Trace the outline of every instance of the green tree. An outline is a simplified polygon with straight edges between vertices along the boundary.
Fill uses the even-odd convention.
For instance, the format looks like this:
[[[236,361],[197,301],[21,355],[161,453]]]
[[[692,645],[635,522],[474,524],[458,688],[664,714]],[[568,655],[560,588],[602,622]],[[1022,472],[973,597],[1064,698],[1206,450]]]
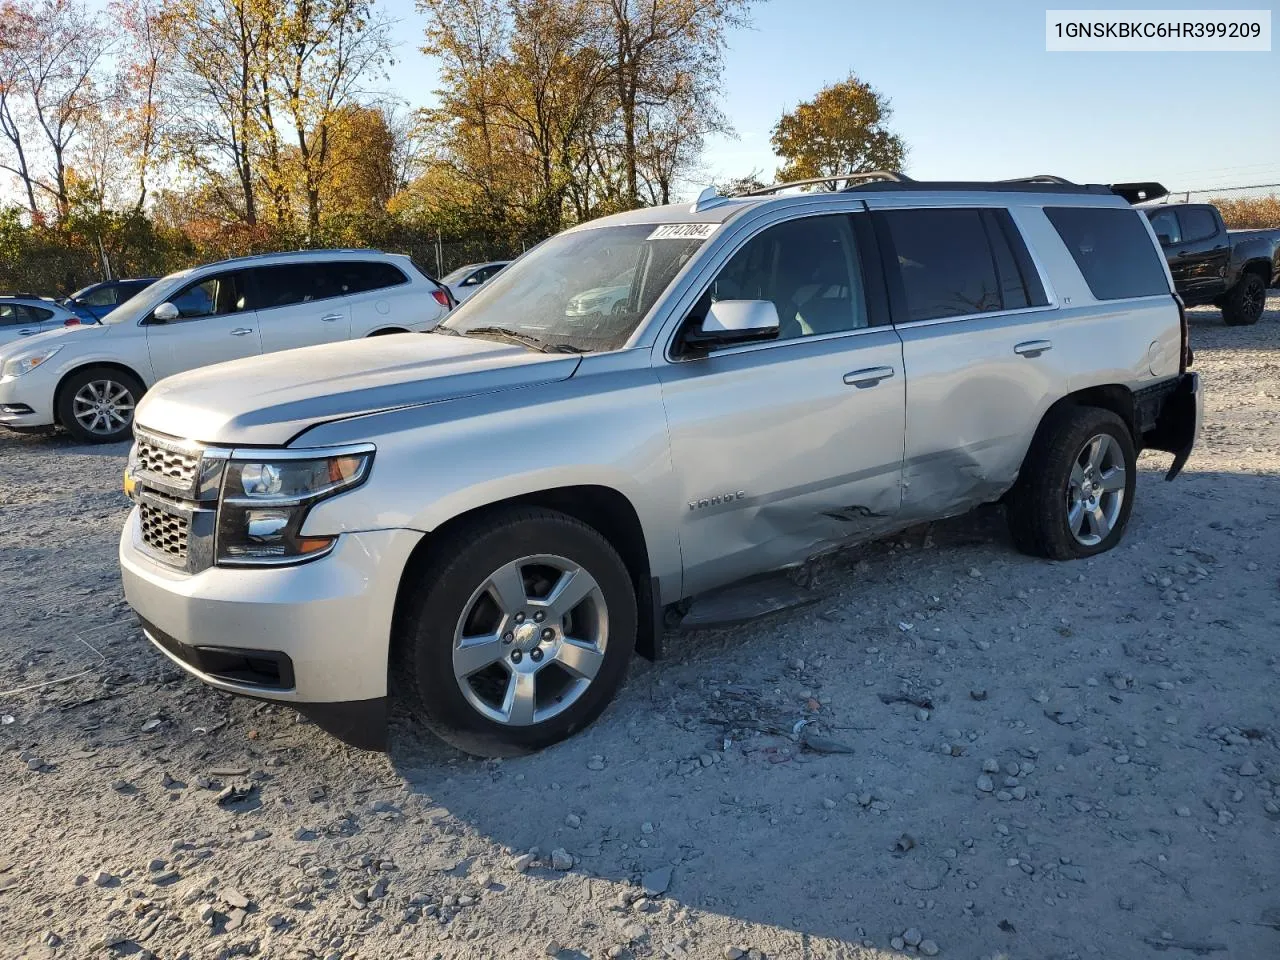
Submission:
[[[785,113],[774,128],[771,141],[776,153],[785,161],[776,174],[780,182],[881,170],[901,170],[908,150],[901,137],[889,130],[887,125],[892,113],[889,101],[880,92],[851,73],[847,79],[823,88],[812,100],[800,103],[793,111]]]

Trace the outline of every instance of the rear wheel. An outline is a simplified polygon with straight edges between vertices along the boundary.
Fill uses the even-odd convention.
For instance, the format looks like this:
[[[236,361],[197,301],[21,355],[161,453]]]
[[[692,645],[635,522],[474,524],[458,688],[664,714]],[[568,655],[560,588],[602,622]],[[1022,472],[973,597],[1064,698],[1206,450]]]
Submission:
[[[1228,292],[1222,307],[1223,318],[1226,325],[1252,325],[1258,322],[1265,308],[1266,294],[1266,286],[1263,280],[1258,274],[1250,272],[1243,275],[1233,289]]]
[[[1008,518],[1015,545],[1025,553],[1061,560],[1087,557],[1109,550],[1121,540],[1131,512],[1136,479],[1136,456],[1132,437],[1124,421],[1112,411],[1091,407],[1071,407],[1060,412],[1038,432],[1018,481],[1008,500]]]
[[[95,367],[73,373],[60,387],[56,411],[59,423],[78,440],[94,443],[112,443],[131,438],[135,407],[143,392],[142,384],[133,376],[115,368]]]
[[[398,619],[394,678],[410,709],[438,736],[464,751],[489,756],[513,756],[561,741],[597,718],[620,687],[636,640],[637,604],[629,572],[616,551],[596,530],[567,515],[540,509],[514,509],[501,512],[432,547],[435,560],[419,573]]]

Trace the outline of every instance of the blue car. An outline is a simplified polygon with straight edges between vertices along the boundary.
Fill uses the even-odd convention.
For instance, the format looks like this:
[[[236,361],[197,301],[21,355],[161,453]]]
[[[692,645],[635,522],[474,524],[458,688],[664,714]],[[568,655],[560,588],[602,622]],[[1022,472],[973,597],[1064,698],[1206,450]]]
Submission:
[[[93,284],[77,291],[59,303],[86,321],[97,321],[153,283],[158,277],[106,281]]]

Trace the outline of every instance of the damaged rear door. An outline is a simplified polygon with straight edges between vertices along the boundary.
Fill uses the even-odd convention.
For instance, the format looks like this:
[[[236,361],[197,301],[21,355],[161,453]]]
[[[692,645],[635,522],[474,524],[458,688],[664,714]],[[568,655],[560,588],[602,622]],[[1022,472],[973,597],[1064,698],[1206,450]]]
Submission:
[[[880,210],[872,214],[886,268],[894,321],[903,340],[904,364],[908,379],[902,517],[906,522],[954,515],[1001,496],[1014,482],[1039,420],[1050,403],[1070,391],[1063,357],[1071,353],[1048,293],[1012,215],[1004,209],[918,207]]]
[[[715,299],[771,300],[779,312],[780,330],[777,340],[723,348],[702,356],[667,360],[659,369],[669,426],[672,461],[682,498],[671,507],[678,514],[686,596],[808,557],[834,544],[875,535],[894,527],[899,512],[905,397],[901,341],[888,320],[883,282],[866,213],[840,213],[785,220],[756,233],[727,260],[690,315],[696,322]]]

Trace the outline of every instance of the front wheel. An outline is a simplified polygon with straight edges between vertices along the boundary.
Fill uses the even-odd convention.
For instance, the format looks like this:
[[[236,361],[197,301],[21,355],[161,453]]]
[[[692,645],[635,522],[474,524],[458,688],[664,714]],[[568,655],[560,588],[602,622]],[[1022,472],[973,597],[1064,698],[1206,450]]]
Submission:
[[[621,685],[637,636],[637,602],[629,572],[615,549],[596,530],[567,515],[547,510],[523,508],[503,511],[431,547],[435,560],[413,575],[418,583],[407,597],[397,622],[393,679],[412,711],[438,736],[464,751],[486,756],[514,756],[542,748],[567,738],[590,723],[604,710]]]
[[[58,422],[77,440],[93,443],[111,443],[127,440],[131,437],[135,407],[143,392],[143,386],[134,376],[114,368],[96,367],[76,372],[60,387],[56,409]]]
[[[1008,499],[1008,520],[1015,545],[1024,553],[1060,560],[1088,557],[1113,548],[1122,537],[1132,509],[1136,480],[1136,452],[1127,424],[1112,411],[1091,407],[1074,407],[1061,411],[1038,432],[1018,481]]]
[[[1258,274],[1250,272],[1243,275],[1234,288],[1228,292],[1222,307],[1223,318],[1226,325],[1252,325],[1257,323],[1265,309],[1266,293],[1266,284]]]

